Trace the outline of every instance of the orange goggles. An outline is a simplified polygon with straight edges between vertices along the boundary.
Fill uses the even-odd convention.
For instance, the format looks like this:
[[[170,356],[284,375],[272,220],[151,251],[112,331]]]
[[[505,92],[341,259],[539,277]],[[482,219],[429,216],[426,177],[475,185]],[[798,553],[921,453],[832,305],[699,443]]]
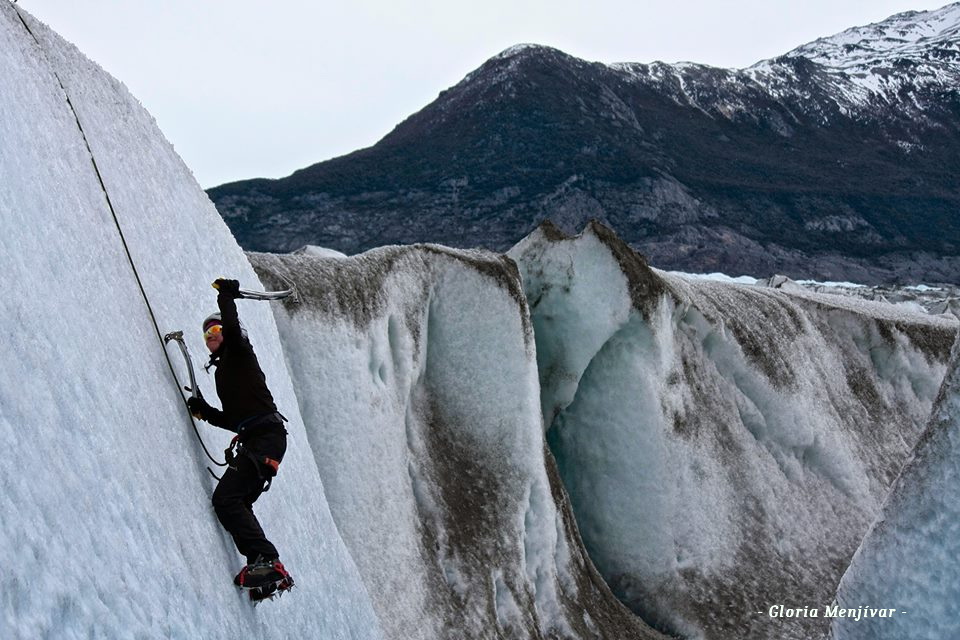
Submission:
[[[220,335],[222,332],[222,324],[213,324],[205,330],[204,335],[204,339],[207,340],[213,337]]]

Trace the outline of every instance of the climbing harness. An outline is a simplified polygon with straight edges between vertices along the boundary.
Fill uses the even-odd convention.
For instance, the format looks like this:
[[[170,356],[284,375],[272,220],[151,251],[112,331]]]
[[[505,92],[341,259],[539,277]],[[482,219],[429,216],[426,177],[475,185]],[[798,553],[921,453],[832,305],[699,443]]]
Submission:
[[[263,425],[273,423],[283,430],[282,423],[288,421],[279,411],[266,414],[256,415],[246,419],[237,425],[238,435],[234,436],[224,454],[227,465],[232,468],[236,468],[235,462],[239,456],[247,457],[254,465],[260,480],[264,482],[263,492],[268,492],[274,477],[278,472],[280,461],[255,452],[243,445],[242,439],[260,431]]]

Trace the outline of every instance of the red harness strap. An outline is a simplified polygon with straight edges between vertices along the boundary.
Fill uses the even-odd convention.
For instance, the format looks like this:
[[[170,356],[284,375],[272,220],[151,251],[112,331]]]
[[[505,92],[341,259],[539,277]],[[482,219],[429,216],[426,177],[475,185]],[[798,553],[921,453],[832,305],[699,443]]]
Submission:
[[[277,473],[280,462],[268,457],[264,457],[264,463],[268,466],[272,468],[275,474]]]

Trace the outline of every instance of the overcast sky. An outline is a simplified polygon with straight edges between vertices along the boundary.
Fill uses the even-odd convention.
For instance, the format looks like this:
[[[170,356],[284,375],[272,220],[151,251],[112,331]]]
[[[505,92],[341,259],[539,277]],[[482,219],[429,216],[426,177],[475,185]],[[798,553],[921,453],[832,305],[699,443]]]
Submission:
[[[823,36],[883,19],[900,11],[933,9],[948,4],[943,0],[593,0],[476,0],[470,3],[453,0],[347,0],[342,2],[219,0],[20,0],[19,5],[46,23],[125,84],[154,117],[204,188],[252,177],[282,177],[299,168],[372,145],[399,123],[495,54],[517,43],[546,44],[594,62],[691,61],[726,67],[744,67]]]

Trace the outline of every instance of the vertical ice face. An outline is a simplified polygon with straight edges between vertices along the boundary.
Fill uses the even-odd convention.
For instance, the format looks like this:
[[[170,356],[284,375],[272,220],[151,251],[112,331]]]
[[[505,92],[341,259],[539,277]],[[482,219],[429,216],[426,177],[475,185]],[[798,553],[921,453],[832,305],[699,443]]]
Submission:
[[[258,505],[258,514],[302,586],[295,596],[254,612],[230,582],[241,561],[210,508],[212,484],[158,332],[184,329],[197,365],[204,360],[199,324],[215,304],[211,280],[229,274],[256,288],[255,273],[207,198],[149,116],[119,83],[13,4],[2,2],[0,10],[0,271],[3,275],[0,393],[0,433],[5,449],[0,469],[0,545],[6,551],[4,596],[0,599],[0,636],[5,638],[72,637],[283,637],[380,638],[378,624],[366,591],[332,521],[300,418],[272,315],[265,304],[240,302],[240,309],[276,399],[290,420],[290,450],[273,489]],[[200,428],[211,450],[220,453],[230,435],[202,424]],[[171,348],[172,363],[182,383],[186,380],[179,355]],[[204,394],[215,402],[212,379],[200,374]]]
[[[570,497],[586,548],[615,593],[651,624],[688,638],[809,638],[825,632],[829,622],[822,619],[776,620],[765,614],[771,605],[810,606],[829,603],[842,572],[916,439],[942,378],[956,323],[919,314],[901,314],[890,307],[814,294],[789,294],[765,288],[691,280],[656,272],[603,226],[594,223],[577,238],[568,238],[546,225],[508,252],[519,265],[535,331],[548,439]]]
[[[835,606],[857,611],[870,617],[838,617],[832,620],[832,637],[836,639],[890,640],[905,638],[924,640],[960,637],[960,502],[957,498],[960,487],[960,345],[954,344],[950,365],[926,429],[887,498],[879,516],[857,551],[839,586]],[[888,614],[875,613],[885,608]]]
[[[532,330],[516,267],[504,257],[483,252],[454,251],[435,246],[386,247],[353,257],[251,254],[250,259],[266,284],[279,284],[278,274],[298,283],[303,301],[273,307],[311,444],[337,525],[360,569],[388,637],[399,640],[443,638],[643,638],[656,636],[615,600],[587,560],[543,436],[538,379]]]

